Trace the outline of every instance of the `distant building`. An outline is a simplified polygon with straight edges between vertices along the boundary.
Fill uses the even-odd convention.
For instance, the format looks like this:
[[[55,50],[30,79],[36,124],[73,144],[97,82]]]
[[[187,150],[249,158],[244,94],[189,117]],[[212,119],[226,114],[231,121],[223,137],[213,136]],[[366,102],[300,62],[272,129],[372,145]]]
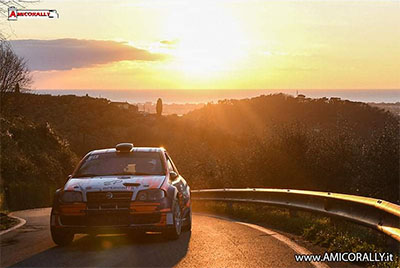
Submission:
[[[298,94],[297,97],[297,99],[303,100],[307,97],[303,94]]]
[[[326,97],[322,97],[321,99],[320,97],[320,100],[326,103],[330,102],[328,101],[330,100]]]
[[[311,99],[309,98],[305,98],[307,97],[303,94],[298,94],[296,98],[299,102],[305,102],[309,100]]]
[[[341,98],[337,97],[331,97],[330,100],[331,102],[340,101],[341,101]]]
[[[109,104],[111,104],[120,108],[127,109],[129,109],[130,104],[127,102],[112,102]]]
[[[130,104],[127,102],[110,102],[110,104],[118,107],[122,109],[129,110],[135,110],[136,112],[138,111],[138,107],[135,105]]]

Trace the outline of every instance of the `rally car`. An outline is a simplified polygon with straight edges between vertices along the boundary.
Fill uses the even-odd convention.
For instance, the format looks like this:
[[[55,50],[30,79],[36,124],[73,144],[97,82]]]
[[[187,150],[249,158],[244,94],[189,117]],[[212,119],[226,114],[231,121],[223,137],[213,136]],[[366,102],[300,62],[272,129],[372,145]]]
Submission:
[[[65,185],[55,193],[50,222],[52,240],[59,245],[66,245],[72,242],[74,235],[80,233],[87,234],[114,233],[161,232],[170,239],[177,239],[183,231],[190,231],[192,219],[191,212],[190,187],[179,173],[172,160],[164,148],[153,148],[135,147],[130,143],[121,143],[114,148],[91,151],[82,159],[73,173],[68,179]]]

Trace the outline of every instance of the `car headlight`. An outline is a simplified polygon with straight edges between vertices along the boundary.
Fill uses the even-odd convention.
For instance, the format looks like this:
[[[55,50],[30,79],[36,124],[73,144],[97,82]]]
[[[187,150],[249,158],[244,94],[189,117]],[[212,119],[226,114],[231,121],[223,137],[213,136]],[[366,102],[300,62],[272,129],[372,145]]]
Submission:
[[[143,190],[139,192],[136,198],[137,201],[158,201],[164,198],[165,197],[165,193],[163,190],[159,189],[150,189],[148,190]]]
[[[67,203],[82,202],[83,200],[81,192],[77,192],[69,191],[68,192],[64,192],[61,197],[61,201]]]

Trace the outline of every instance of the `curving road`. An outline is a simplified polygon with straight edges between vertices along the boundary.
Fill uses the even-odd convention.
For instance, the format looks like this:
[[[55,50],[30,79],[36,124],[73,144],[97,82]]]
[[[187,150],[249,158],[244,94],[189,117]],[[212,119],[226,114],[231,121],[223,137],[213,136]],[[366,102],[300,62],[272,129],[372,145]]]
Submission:
[[[100,236],[93,238],[83,235],[76,236],[72,245],[64,248],[56,246],[51,239],[49,231],[49,208],[15,212],[13,215],[26,219],[26,225],[1,236],[1,267],[92,267],[96,266],[105,267],[246,267],[313,267],[311,263],[295,263],[293,255],[301,248],[281,235],[268,230],[223,219],[204,215],[194,214],[192,232],[183,233],[178,241],[166,241],[158,234],[148,235],[136,239],[124,235]],[[320,267],[327,267],[324,265],[316,264]]]

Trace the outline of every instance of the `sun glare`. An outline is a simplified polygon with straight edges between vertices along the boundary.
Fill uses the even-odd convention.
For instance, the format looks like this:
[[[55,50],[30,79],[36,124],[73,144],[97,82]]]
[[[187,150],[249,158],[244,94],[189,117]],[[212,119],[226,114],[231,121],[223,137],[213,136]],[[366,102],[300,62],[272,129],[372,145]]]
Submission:
[[[173,45],[169,50],[174,59],[171,63],[171,67],[178,70],[187,76],[200,79],[212,78],[220,75],[224,72],[231,70],[244,58],[246,54],[244,40],[247,40],[238,19],[234,15],[229,8],[217,5],[208,5],[206,2],[201,4],[189,5],[182,9],[181,7],[178,12],[171,12],[166,27],[166,35],[169,40],[175,40]]]

